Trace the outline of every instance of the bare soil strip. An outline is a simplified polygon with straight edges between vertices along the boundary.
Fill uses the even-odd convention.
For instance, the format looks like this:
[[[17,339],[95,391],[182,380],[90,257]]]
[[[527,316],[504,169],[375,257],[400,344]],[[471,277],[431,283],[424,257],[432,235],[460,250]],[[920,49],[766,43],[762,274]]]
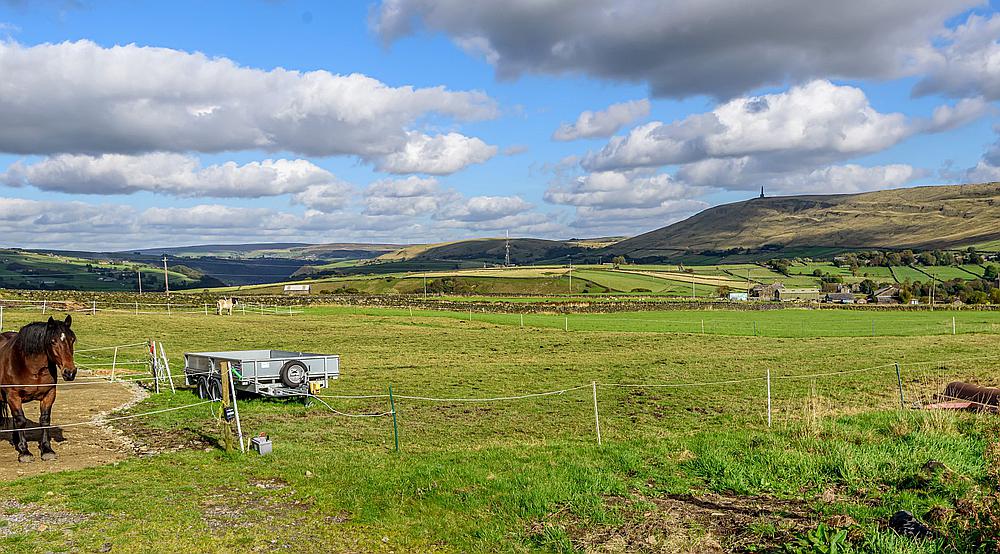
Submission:
[[[41,430],[28,431],[29,448],[35,456],[35,462],[18,464],[16,452],[10,442],[10,432],[0,432],[0,480],[7,481],[19,478],[101,465],[124,459],[130,455],[134,455],[134,446],[123,433],[107,425],[94,424],[51,429],[53,446],[59,456],[57,460],[46,462],[40,460],[38,446]],[[52,425],[90,421],[96,417],[130,406],[145,397],[146,392],[132,383],[103,383],[60,387],[53,409]],[[38,403],[26,404],[27,427],[38,426]],[[89,376],[81,372],[81,377],[85,379]]]

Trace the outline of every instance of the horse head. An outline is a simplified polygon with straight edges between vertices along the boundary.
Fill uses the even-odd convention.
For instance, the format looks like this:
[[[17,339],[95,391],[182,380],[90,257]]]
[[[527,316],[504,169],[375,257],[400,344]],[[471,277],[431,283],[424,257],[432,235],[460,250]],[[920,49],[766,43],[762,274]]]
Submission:
[[[71,329],[72,318],[68,314],[63,322],[50,317],[47,323],[46,336],[47,340],[46,351],[50,363],[54,363],[57,368],[62,370],[63,378],[67,381],[73,381],[77,373],[74,357],[74,347],[76,339],[75,333]]]

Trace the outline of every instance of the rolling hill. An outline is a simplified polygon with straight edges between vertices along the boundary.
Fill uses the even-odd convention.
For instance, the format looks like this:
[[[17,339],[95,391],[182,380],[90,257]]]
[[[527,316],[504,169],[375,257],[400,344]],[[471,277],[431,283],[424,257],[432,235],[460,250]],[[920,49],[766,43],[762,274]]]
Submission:
[[[470,261],[500,263],[504,262],[506,238],[483,238],[442,243],[410,246],[377,257],[378,262]],[[576,253],[580,247],[571,244],[567,241],[558,241],[529,238],[511,238],[510,245],[512,262],[521,265],[537,261],[555,259]]]
[[[813,248],[857,249],[864,248],[901,249],[955,248],[992,243],[1000,238],[1000,183],[905,188],[855,194],[766,197],[712,207],[680,222],[624,240],[604,249],[606,253],[636,259],[675,258],[686,253],[720,252],[735,249],[746,249],[779,252],[783,250]]]

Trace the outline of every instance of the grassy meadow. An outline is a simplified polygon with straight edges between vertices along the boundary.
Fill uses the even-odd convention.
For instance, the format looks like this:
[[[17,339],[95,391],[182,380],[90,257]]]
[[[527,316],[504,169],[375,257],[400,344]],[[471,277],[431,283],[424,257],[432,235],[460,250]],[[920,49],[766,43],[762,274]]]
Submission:
[[[984,455],[997,436],[993,416],[916,410],[949,381],[961,379],[996,385],[995,326],[1000,319],[987,312],[877,312],[781,310],[763,312],[687,311],[567,316],[543,315],[503,315],[387,310],[328,306],[309,308],[296,315],[145,315],[106,313],[74,318],[81,348],[138,342],[152,336],[164,344],[178,373],[183,351],[276,348],[341,354],[342,375],[323,393],[330,408],[349,415],[388,413],[388,398],[343,399],[331,396],[383,395],[394,387],[401,451],[394,452],[391,417],[340,417],[319,403],[243,399],[239,407],[246,434],[268,433],[276,446],[271,456],[227,454],[212,445],[219,435],[210,404],[118,423],[126,432],[152,444],[207,444],[94,468],[0,484],[0,501],[74,515],[73,525],[0,533],[0,548],[8,552],[85,551],[527,552],[532,551],[778,551],[791,541],[826,540],[823,528],[847,529],[840,552],[965,552],[976,539],[968,529],[968,506],[990,490],[995,477]],[[935,522],[935,538],[923,541],[906,540],[885,529],[885,520],[899,508]],[[154,395],[130,410],[137,413],[198,402],[189,390]],[[504,397],[561,390],[563,394],[488,402],[430,401],[411,397],[462,398]],[[727,500],[701,519],[690,496]],[[7,310],[6,329],[38,318],[38,313]],[[731,512],[726,502],[740,500],[783,509]],[[766,371],[771,370],[772,426],[767,425]],[[597,444],[592,383],[596,383],[602,445]],[[900,409],[896,362],[901,365],[905,409]],[[871,321],[893,332],[865,335]],[[944,470],[926,470],[929,461],[942,462]],[[739,529],[718,524],[739,517]],[[80,357],[81,366],[104,360]],[[954,315],[959,333],[950,334]]]

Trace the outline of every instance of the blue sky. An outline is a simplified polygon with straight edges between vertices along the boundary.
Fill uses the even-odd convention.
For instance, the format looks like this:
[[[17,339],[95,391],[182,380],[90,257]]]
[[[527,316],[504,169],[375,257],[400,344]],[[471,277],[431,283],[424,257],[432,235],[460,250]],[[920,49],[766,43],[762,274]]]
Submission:
[[[720,0],[573,2],[527,0],[472,4],[450,0],[387,0],[380,2],[28,2],[0,0],[0,240],[4,246],[105,249],[217,242],[429,242],[505,234],[559,238],[637,234],[684,218],[708,206],[752,197],[763,185],[770,194],[825,194],[931,184],[1000,180],[1000,150],[996,148],[1000,19],[991,5],[977,2],[919,0],[887,8],[852,0],[818,8],[787,0],[764,1],[755,8]]]

